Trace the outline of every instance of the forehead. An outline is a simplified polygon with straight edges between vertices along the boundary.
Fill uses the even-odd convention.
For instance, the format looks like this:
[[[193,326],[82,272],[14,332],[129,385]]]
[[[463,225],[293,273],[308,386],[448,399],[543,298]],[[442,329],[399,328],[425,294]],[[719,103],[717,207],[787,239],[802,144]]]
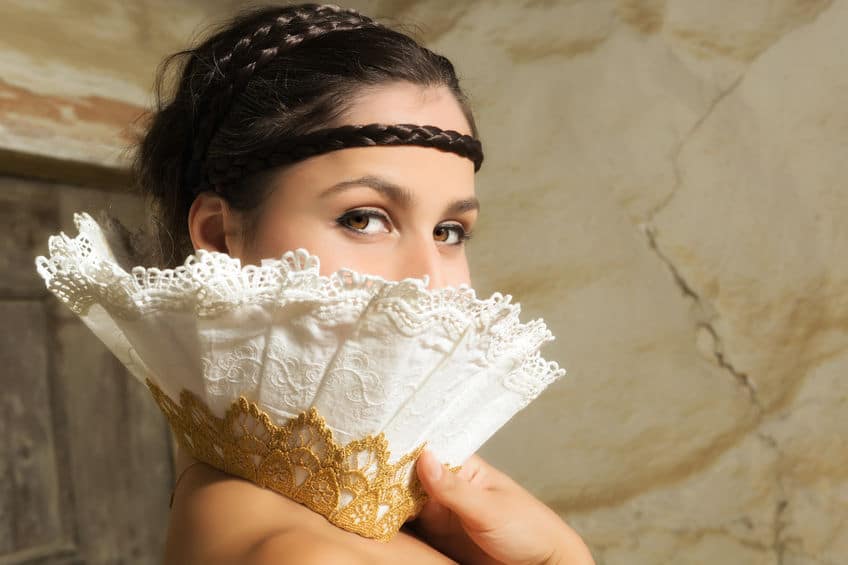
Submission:
[[[375,146],[341,149],[306,159],[285,168],[276,179],[278,183],[287,187],[297,187],[297,190],[283,190],[280,196],[288,199],[324,201],[320,196],[334,185],[362,178],[370,178],[402,188],[411,194],[415,207],[442,206],[446,201],[473,197],[475,192],[474,164],[471,160],[453,153],[432,148],[416,146]],[[347,193],[351,196],[367,194],[370,189],[361,186]]]
[[[406,82],[396,82],[391,84],[365,88],[358,92],[351,106],[340,117],[338,121],[342,124],[367,124],[371,123],[394,124],[411,124],[436,126],[444,130],[453,130],[468,135],[472,134],[470,126],[459,103],[447,86],[424,87]]]

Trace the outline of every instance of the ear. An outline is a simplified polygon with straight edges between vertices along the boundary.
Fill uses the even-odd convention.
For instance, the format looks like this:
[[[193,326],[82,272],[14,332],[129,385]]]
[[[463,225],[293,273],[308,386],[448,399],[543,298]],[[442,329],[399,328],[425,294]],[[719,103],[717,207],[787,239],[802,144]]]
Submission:
[[[211,192],[203,192],[196,197],[190,208],[188,216],[188,227],[191,240],[195,250],[201,249],[226,253],[234,257],[239,257],[242,250],[241,227],[239,216],[222,197]]]

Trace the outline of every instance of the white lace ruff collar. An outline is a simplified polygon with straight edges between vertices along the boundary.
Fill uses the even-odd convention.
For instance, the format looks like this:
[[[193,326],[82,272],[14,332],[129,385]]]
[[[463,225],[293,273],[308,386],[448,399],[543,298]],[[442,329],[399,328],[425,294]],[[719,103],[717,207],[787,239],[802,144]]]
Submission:
[[[414,473],[414,461],[424,444],[454,470],[509,420],[566,371],[540,357],[540,346],[554,339],[542,319],[520,323],[520,306],[498,292],[482,300],[467,286],[427,290],[427,278],[391,281],[345,269],[328,276],[319,276],[319,258],[304,249],[287,252],[279,260],[263,260],[260,266],[241,266],[240,261],[225,254],[200,250],[175,269],[133,267],[129,273],[120,266],[103,230],[90,215],[83,213],[73,215],[79,234],[72,238],[62,233],[49,239],[49,257],[36,257],[36,266],[48,289],[78,315],[140,382],[147,384],[179,440],[197,458],[300,501],[339,526],[376,539],[389,540],[406,520],[420,510],[424,497]]]

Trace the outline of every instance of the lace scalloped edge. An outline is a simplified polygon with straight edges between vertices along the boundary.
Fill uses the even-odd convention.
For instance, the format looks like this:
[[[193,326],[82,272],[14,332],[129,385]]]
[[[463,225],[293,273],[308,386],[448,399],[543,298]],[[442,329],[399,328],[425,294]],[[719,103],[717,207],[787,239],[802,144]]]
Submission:
[[[187,257],[180,267],[165,269],[135,266],[128,273],[115,260],[106,234],[88,213],[80,212],[72,216],[79,234],[73,238],[61,232],[48,238],[49,258],[40,256],[35,259],[36,268],[49,290],[78,315],[85,315],[92,305],[99,304],[114,317],[133,319],[152,312],[192,312],[205,318],[219,315],[246,303],[283,307],[288,303],[312,300],[329,304],[352,303],[364,305],[377,298],[391,308],[392,299],[397,299],[392,313],[402,332],[415,326],[419,332],[433,321],[450,330],[473,322],[485,328],[485,333],[504,346],[517,342],[517,338],[530,338],[522,343],[542,344],[555,339],[541,317],[525,323],[519,321],[520,305],[512,302],[512,295],[495,292],[487,299],[478,299],[475,290],[466,284],[432,290],[427,288],[428,276],[394,281],[344,268],[329,275],[320,275],[319,257],[302,248],[285,252],[280,259],[264,259],[260,265],[242,266],[240,260],[224,253],[201,250]],[[555,362],[547,369],[554,375],[562,374]]]
[[[72,291],[86,290],[86,293],[56,293],[75,313],[83,313],[94,302],[116,307],[124,313],[134,311],[140,314],[156,309],[175,310],[196,309],[202,314],[237,306],[247,301],[280,300],[286,291],[291,295],[284,298],[318,298],[328,296],[340,298],[363,291],[384,296],[401,295],[474,312],[493,315],[503,311],[520,314],[520,305],[511,303],[512,295],[495,292],[487,299],[477,298],[476,291],[465,283],[458,286],[430,290],[426,288],[429,278],[408,278],[398,281],[390,281],[378,276],[343,268],[329,275],[319,275],[320,258],[303,248],[285,252],[280,259],[264,259],[261,265],[241,266],[240,260],[224,253],[201,250],[187,257],[180,267],[165,269],[136,266],[128,273],[105,254],[100,243],[107,243],[103,232],[95,220],[87,212],[74,213],[74,222],[79,233],[73,239],[62,232],[49,238],[48,245],[50,257],[36,257],[36,268],[49,289],[62,291],[62,283],[73,282]]]

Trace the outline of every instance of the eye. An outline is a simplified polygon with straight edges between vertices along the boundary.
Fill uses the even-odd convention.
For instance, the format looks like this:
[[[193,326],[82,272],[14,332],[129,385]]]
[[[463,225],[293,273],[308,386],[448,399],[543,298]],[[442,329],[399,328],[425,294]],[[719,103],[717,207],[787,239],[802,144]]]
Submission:
[[[365,235],[383,232],[387,234],[390,230],[391,221],[383,214],[369,209],[357,209],[349,212],[337,218],[336,222],[343,227],[358,234]],[[436,227],[433,232],[436,241],[450,245],[461,245],[473,235],[460,224],[443,224]]]
[[[384,215],[374,211],[368,210],[360,209],[358,210],[353,210],[343,215],[336,220],[342,226],[355,232],[362,234],[370,234],[391,231],[385,227],[389,222],[388,218]],[[380,224],[383,224],[383,229],[378,228]],[[375,224],[377,227],[376,231],[374,228]]]
[[[463,226],[458,224],[443,224],[435,228],[433,233],[437,241],[444,242],[450,245],[462,245],[466,240],[471,239],[471,232],[467,232]]]

